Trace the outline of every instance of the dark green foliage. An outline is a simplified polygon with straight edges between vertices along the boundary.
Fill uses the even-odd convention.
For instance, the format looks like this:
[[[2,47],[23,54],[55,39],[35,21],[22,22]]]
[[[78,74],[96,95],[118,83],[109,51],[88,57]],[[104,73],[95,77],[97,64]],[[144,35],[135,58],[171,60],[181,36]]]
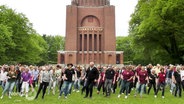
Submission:
[[[184,62],[184,47],[183,43],[184,39],[184,34],[183,36],[184,30],[183,31],[184,25],[184,5],[183,7],[184,1],[182,0],[139,0],[134,13],[132,14],[132,18],[130,22],[130,35],[133,39],[134,49],[136,49],[137,50],[134,57],[135,58],[137,57],[138,60],[143,59],[142,61],[146,61],[148,63],[153,63],[170,64],[168,63],[177,64],[183,64]]]
[[[9,8],[5,6],[0,6],[0,64],[13,64],[18,63],[31,64],[35,64],[41,61],[42,61],[42,59],[41,55],[45,53],[47,47],[46,43],[40,35],[38,35],[32,27],[32,25],[23,13],[17,13],[16,11]]]

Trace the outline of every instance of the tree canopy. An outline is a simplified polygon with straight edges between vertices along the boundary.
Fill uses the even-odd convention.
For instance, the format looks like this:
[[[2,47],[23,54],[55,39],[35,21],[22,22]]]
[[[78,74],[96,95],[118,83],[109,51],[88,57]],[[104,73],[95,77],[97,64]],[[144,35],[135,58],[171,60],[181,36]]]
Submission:
[[[41,36],[36,33],[28,19],[25,15],[21,13],[17,13],[16,11],[11,9],[6,6],[2,5],[4,6],[0,6],[0,55],[0,64],[8,63],[6,64],[13,63],[19,63],[34,64],[40,62],[42,59],[41,54],[43,54],[46,50],[47,46],[46,43]]]
[[[184,1],[182,0],[139,0],[139,1],[134,12],[131,17],[132,17],[130,23],[130,35],[133,39],[134,48],[136,48],[141,50],[139,54],[141,57],[149,62],[167,64],[171,63],[176,64],[176,63],[181,64],[184,62],[184,43],[183,45],[184,38],[183,34],[184,32],[183,27],[184,29],[184,5],[183,7]]]

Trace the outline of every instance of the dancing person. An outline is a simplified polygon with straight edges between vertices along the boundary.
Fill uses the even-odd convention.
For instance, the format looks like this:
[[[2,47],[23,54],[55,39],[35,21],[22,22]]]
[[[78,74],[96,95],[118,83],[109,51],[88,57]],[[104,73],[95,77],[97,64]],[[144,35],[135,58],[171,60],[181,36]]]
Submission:
[[[75,73],[73,67],[72,69],[73,65],[74,64],[69,63],[71,64],[67,64],[67,67],[64,72],[64,77],[63,75],[64,82],[62,87],[60,91],[60,93],[58,99],[60,98],[63,92],[64,92],[64,97],[66,100],[67,96],[68,95],[72,85],[72,80],[73,82],[72,78],[75,77]]]
[[[117,84],[119,80],[119,68],[118,67],[114,67],[115,75],[114,79],[115,77],[115,81],[112,86],[112,92],[115,93],[116,92]]]
[[[165,87],[166,73],[164,72],[164,68],[162,67],[161,66],[160,73],[158,73],[158,81],[157,88],[155,96],[156,99],[157,97],[158,92],[161,88],[162,92],[162,98],[166,98],[164,97]]]
[[[105,72],[107,68],[105,67],[103,67],[103,68],[99,75],[98,83],[97,90],[97,94],[99,94],[102,87],[103,94],[103,96],[105,92],[104,81],[105,79],[104,78]]]
[[[49,72],[49,68],[47,67],[42,67],[42,70],[40,74],[40,85],[38,89],[38,91],[36,95],[35,99],[37,99],[41,90],[42,90],[42,99],[44,99],[44,96],[46,92],[46,90],[49,84],[50,80],[52,80],[52,77],[50,73]]]
[[[8,94],[8,96],[11,100],[11,94],[15,84],[16,80],[16,76],[17,76],[14,65],[11,65],[9,69],[9,71],[7,75],[8,78],[4,89],[2,93],[1,100],[4,96],[5,92],[9,91]]]
[[[81,94],[83,94],[84,90],[85,92],[87,82],[86,69],[85,65],[82,70],[81,78],[82,80],[82,84],[83,86],[81,90]]]
[[[129,98],[128,97],[129,88],[132,78],[133,80],[134,74],[132,70],[131,71],[131,66],[128,66],[126,70],[125,69],[121,75],[121,78],[122,80],[120,92],[118,96],[119,99],[121,95],[121,93],[124,91],[122,90],[126,90],[125,99]]]
[[[175,84],[176,87],[174,96],[177,97],[177,92],[179,95],[180,98],[182,93],[180,92],[182,92],[181,87],[181,76],[180,71],[181,67],[179,65],[178,67],[177,65],[176,70],[173,75],[172,79],[174,84]]]
[[[26,68],[22,68],[20,69],[24,71],[22,72],[21,77],[22,83],[21,94],[21,98],[24,94],[23,95],[24,91],[25,90],[26,99],[28,96],[29,86],[29,82],[31,77],[31,73],[30,75],[29,70],[27,66]]]
[[[116,80],[115,76],[115,72],[111,65],[109,65],[107,71],[106,69],[104,77],[105,83],[104,87],[105,85],[106,96],[105,94],[106,97],[110,96],[111,88],[112,84],[116,83],[115,82],[115,78]]]
[[[36,87],[38,83],[38,79],[39,73],[38,67],[34,67],[33,72],[33,88],[35,88]]]
[[[62,67],[59,65],[57,65],[56,68],[56,84],[60,92],[63,82],[63,78],[62,80],[63,72]]]
[[[147,75],[149,76],[149,82],[148,86],[149,88],[147,93],[149,96],[150,91],[153,85],[154,94],[156,94],[156,83],[157,75],[155,74],[155,70],[151,70],[151,74]]]
[[[0,72],[1,70],[0,74],[1,78],[0,76],[1,86],[3,90],[4,90],[6,83],[8,71],[8,67],[5,67],[4,65],[2,66]]]
[[[53,96],[54,94],[55,96],[56,84],[56,79],[57,81],[56,74],[56,69],[53,67],[51,67],[50,74],[51,72],[52,80],[50,80],[48,91],[48,94],[50,94],[50,90],[52,89]]]
[[[83,97],[86,98],[88,97],[88,94],[90,98],[92,98],[93,88],[94,85],[97,81],[99,76],[99,72],[95,66],[94,67],[94,62],[90,62],[90,68],[89,66],[86,72],[87,76],[86,74],[87,78],[86,91],[86,95]],[[90,93],[90,96],[89,94]]]
[[[149,82],[148,79],[148,74],[146,70],[145,71],[146,68],[145,67],[141,67],[141,69],[138,73],[138,82],[136,83],[138,83],[136,87],[136,91],[134,96],[136,97],[136,95],[139,91],[140,88],[140,96],[142,99],[142,95],[145,89],[146,83]]]
[[[29,70],[29,72],[31,76],[29,80],[29,84],[31,88],[32,94],[34,92],[33,81],[34,75],[33,71],[34,72],[33,68],[34,70],[34,66],[30,65]]]

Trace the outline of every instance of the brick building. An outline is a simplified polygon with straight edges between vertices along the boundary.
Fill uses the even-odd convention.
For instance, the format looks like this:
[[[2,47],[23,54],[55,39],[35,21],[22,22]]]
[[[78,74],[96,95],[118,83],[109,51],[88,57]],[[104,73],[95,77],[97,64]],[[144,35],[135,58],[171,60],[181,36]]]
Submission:
[[[123,52],[117,52],[116,49],[116,45],[115,24],[115,7],[111,5],[110,4],[110,0],[72,0],[70,5],[67,6],[66,13],[66,28],[65,47],[65,51],[58,51],[58,63],[62,64],[66,63],[81,64],[89,64],[90,61],[94,61],[97,64],[122,64],[123,62]]]

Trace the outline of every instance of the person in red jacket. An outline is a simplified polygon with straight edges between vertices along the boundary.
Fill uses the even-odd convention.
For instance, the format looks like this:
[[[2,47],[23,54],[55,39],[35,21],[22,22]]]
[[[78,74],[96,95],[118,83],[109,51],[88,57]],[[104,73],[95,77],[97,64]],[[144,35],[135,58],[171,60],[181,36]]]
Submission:
[[[158,81],[157,88],[155,96],[156,99],[157,97],[158,92],[161,88],[162,92],[162,98],[166,98],[164,97],[165,87],[166,73],[165,74],[164,69],[163,66],[160,70],[160,73],[158,73]]]

